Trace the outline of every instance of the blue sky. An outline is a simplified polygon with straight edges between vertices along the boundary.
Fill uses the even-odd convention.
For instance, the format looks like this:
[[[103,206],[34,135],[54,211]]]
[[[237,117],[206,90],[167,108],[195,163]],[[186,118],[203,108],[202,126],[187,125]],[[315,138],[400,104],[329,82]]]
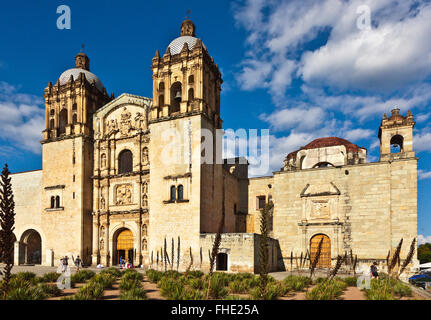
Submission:
[[[377,161],[379,156],[378,129],[383,113],[389,113],[393,107],[399,107],[404,114],[410,108],[416,119],[414,148],[419,159],[418,204],[418,232],[431,243],[431,199],[428,195],[431,187],[431,127],[427,124],[431,119],[431,1],[358,0],[285,1],[281,0],[207,1],[74,1],[10,1],[3,3],[0,12],[0,114],[0,164],[7,162],[13,172],[41,169],[41,148],[39,142],[44,124],[44,116],[42,94],[49,81],[55,82],[63,71],[74,66],[74,57],[83,43],[91,62],[91,70],[101,79],[109,94],[113,92],[117,96],[124,92],[152,97],[152,85],[150,64],[157,48],[163,55],[170,41],[179,35],[179,27],[189,8],[197,29],[197,36],[202,39],[223,73],[222,114],[225,128],[270,129],[271,170],[279,170],[285,155],[318,137],[340,136],[368,149],[368,161]],[[56,24],[59,16],[56,12],[59,5],[68,5],[71,10],[71,30],[58,30]],[[371,20],[370,28],[358,28],[358,20],[363,17],[363,5],[369,5]]]

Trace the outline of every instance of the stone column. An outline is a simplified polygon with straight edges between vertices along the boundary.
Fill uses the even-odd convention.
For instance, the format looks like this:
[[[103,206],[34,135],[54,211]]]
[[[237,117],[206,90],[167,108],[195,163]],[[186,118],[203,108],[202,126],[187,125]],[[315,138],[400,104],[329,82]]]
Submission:
[[[137,221],[136,222],[138,230],[137,235],[137,251],[134,264],[135,264],[135,266],[142,264],[142,214],[141,212],[139,220]]]
[[[98,217],[94,215],[93,218],[93,244],[92,263],[93,265],[97,265],[99,261],[98,262],[98,257],[100,253],[99,248],[100,228]]]
[[[19,265],[19,255],[20,243],[19,241],[15,241],[14,246],[14,264],[15,266]]]
[[[105,231],[105,247],[106,257],[105,266],[110,266],[111,259],[110,250],[112,244],[109,241],[109,224],[110,226],[109,219],[109,215],[107,215],[107,220]]]

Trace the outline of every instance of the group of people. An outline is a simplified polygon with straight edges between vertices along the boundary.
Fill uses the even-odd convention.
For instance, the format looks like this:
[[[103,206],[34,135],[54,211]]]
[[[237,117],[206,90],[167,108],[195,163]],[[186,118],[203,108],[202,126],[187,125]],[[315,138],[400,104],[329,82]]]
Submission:
[[[129,269],[133,267],[132,263],[129,261],[127,261],[121,257],[119,258],[120,268]]]
[[[68,269],[69,261],[70,258],[67,255],[60,259],[61,264],[60,265],[62,268],[62,272],[64,272]],[[73,256],[72,259],[77,269],[78,272],[81,266],[82,268],[82,260],[79,255],[78,255],[76,259],[73,259]]]

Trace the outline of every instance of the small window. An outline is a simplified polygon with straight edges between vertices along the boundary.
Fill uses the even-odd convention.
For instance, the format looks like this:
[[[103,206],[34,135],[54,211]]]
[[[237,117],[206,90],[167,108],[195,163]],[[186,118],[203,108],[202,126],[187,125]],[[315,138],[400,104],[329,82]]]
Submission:
[[[171,201],[175,201],[176,199],[176,188],[175,186],[171,186],[170,191],[170,199]]]
[[[72,120],[73,124],[77,124],[78,123],[77,118],[77,114],[75,113],[72,118]]]
[[[194,84],[194,75],[190,75],[188,79],[189,84]]]
[[[266,197],[264,196],[258,196],[257,199],[257,208],[255,209],[259,210],[264,209],[266,202]]]
[[[121,152],[118,159],[119,174],[123,174],[128,173],[133,171],[133,155],[131,151],[129,150],[125,150]]]
[[[225,253],[218,253],[216,259],[216,270],[219,271],[227,271],[228,269],[228,255]]]
[[[184,200],[184,190],[183,185],[179,185],[178,188],[178,200],[180,201]]]
[[[60,197],[58,196],[56,196],[55,201],[55,208],[60,208]]]
[[[50,206],[52,209],[55,208],[55,198],[53,195],[51,198],[51,206]]]

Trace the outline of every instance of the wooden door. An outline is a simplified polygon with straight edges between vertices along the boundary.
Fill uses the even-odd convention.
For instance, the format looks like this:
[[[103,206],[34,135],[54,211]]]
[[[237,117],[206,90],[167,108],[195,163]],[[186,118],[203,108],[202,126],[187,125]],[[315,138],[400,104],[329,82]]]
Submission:
[[[117,238],[117,263],[119,262],[120,252],[121,252],[123,258],[127,261],[133,259],[134,240],[133,235],[131,231],[126,229],[119,234]]]
[[[331,243],[329,237],[323,234],[319,234],[314,236],[313,236],[311,240],[310,241],[310,253],[311,261],[313,261],[316,255],[320,241],[323,239],[322,247],[320,256],[316,267],[319,268],[330,268],[331,266]]]

